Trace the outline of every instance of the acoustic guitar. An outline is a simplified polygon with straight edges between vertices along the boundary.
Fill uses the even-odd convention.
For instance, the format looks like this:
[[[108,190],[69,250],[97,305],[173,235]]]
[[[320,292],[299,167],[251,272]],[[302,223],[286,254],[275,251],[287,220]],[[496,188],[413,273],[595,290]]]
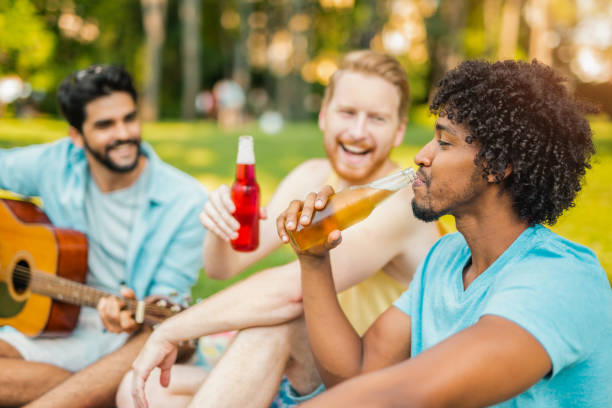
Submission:
[[[111,294],[83,284],[87,271],[87,240],[84,234],[74,230],[54,227],[42,210],[32,203],[7,199],[0,199],[0,326],[9,325],[28,336],[65,336],[72,332],[78,321],[80,306],[96,307],[99,300]],[[179,312],[181,307],[162,300],[154,304],[124,298],[126,309],[135,313],[135,321],[156,324]]]

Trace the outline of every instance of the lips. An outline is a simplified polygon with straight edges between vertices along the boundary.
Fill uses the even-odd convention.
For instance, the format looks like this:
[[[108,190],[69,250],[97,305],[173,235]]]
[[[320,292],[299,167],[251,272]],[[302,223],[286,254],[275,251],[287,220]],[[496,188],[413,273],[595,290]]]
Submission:
[[[373,149],[365,149],[361,147],[355,146],[347,145],[343,143],[339,143],[338,152],[337,156],[340,161],[346,165],[352,168],[359,167],[363,166],[369,162]]]
[[[417,173],[417,177],[415,181],[414,181],[412,185],[413,187],[417,187],[424,186],[429,184],[427,177],[420,171],[418,172]]]
[[[340,143],[340,147],[346,152],[351,154],[360,155],[365,155],[369,153],[372,149],[365,149],[357,146],[347,145],[343,143]]]

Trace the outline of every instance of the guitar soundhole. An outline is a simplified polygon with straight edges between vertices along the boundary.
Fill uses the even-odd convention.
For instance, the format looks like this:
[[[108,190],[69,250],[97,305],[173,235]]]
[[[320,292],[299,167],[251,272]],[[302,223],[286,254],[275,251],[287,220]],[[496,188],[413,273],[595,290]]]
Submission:
[[[12,280],[14,289],[16,293],[21,294],[25,292],[28,288],[30,283],[31,276],[29,264],[24,260],[20,260],[16,265],[13,275]]]

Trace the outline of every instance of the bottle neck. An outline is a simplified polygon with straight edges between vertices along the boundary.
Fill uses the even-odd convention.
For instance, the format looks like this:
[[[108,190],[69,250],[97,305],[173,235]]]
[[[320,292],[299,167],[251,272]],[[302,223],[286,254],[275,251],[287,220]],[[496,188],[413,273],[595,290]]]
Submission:
[[[417,177],[415,171],[411,168],[407,168],[399,171],[390,175],[374,181],[366,185],[366,187],[377,189],[383,189],[392,191],[396,191],[412,184]]]
[[[238,163],[236,169],[236,180],[248,182],[249,181],[255,181],[255,164],[246,164]]]

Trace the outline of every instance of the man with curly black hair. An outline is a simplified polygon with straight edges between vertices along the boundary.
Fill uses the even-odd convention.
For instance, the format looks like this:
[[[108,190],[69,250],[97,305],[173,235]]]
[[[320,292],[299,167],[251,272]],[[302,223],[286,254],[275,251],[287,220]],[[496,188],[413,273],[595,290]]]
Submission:
[[[564,88],[563,79],[541,63],[467,61],[448,73],[440,82],[429,110],[438,115],[433,139],[417,154],[418,179],[414,184],[413,214],[428,222],[446,214],[455,215],[458,232],[439,239],[420,266],[409,289],[360,338],[349,325],[336,301],[328,251],[340,243],[340,231],[331,232],[325,245],[298,254],[302,275],[303,303],[310,342],[321,376],[328,388],[363,373],[373,372],[344,382],[303,406],[424,406],[585,407],[612,407],[609,384],[612,377],[612,294],[605,273],[592,250],[562,238],[541,224],[553,224],[566,209],[573,206],[594,149],[591,131],[584,114],[593,110],[586,104],[575,101]],[[309,224],[313,209],[322,209],[333,190],[327,188],[301,202],[295,202],[276,220],[280,237],[287,243],[288,224],[297,225],[298,210]]]

